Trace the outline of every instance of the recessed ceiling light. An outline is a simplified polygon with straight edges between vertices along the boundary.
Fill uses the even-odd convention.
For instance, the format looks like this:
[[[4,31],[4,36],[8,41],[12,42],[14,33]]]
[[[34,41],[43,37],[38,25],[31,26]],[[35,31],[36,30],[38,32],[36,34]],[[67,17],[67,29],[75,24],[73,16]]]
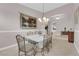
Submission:
[[[56,17],[57,20],[61,19],[59,18],[61,17]]]
[[[59,19],[64,17],[64,14],[58,14],[51,16],[51,18]]]

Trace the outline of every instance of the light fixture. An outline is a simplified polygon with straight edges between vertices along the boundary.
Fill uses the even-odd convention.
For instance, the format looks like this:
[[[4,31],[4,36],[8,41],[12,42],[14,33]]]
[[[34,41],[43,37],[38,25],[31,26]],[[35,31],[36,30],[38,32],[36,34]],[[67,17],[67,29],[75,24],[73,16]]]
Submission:
[[[45,16],[44,4],[45,3],[42,4],[43,12],[42,18],[38,18],[38,20],[46,25],[48,24],[49,19],[46,17]]]
[[[61,17],[56,17],[56,20],[59,20],[60,18]]]
[[[38,18],[39,21],[42,22],[41,18]]]

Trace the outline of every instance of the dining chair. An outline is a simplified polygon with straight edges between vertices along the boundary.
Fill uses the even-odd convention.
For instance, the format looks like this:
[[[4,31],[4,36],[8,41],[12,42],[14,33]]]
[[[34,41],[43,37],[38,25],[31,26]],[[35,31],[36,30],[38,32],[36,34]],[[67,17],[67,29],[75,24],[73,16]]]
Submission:
[[[37,48],[37,53],[41,53],[42,56],[45,56],[46,53],[44,52],[48,52],[48,41],[46,37],[45,36],[44,34],[43,38],[43,42],[42,40],[43,46],[41,48],[37,47],[36,50]]]
[[[26,39],[20,35],[16,35],[16,39],[18,44],[18,49],[19,49],[18,53],[19,57],[21,54],[19,53],[24,52],[24,54],[25,56],[29,54],[28,53],[32,52],[32,56],[33,54],[35,57],[36,54],[35,49],[35,45],[32,44]]]
[[[52,34],[50,34],[52,33],[48,34],[48,43],[49,51],[52,47]]]
[[[43,46],[42,51],[44,56],[46,53],[44,52],[47,52],[48,54],[49,50],[49,46],[48,42],[48,38],[49,37],[43,39]]]

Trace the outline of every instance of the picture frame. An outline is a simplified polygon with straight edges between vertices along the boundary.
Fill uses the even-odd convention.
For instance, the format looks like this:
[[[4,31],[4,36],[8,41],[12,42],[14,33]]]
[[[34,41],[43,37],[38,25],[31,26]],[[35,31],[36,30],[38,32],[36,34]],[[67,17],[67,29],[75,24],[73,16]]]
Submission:
[[[20,13],[20,27],[23,29],[35,29],[37,24],[36,18],[28,15],[26,15],[22,13]]]

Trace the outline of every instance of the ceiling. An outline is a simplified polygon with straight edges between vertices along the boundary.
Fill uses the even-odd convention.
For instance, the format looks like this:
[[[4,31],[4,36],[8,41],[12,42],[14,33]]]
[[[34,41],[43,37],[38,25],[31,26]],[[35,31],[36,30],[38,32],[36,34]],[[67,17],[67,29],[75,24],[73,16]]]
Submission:
[[[44,12],[47,12],[59,7],[60,7],[67,4],[68,3],[44,3]],[[22,3],[20,4],[30,8],[38,11],[43,12],[43,3]]]

